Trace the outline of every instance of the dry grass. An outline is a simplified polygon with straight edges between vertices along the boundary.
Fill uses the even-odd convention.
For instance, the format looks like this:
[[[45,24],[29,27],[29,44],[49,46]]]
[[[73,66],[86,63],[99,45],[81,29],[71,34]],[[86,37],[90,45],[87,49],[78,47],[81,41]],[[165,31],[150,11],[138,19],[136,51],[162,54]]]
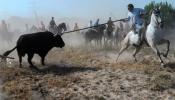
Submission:
[[[168,73],[163,71],[158,73],[156,73],[158,74],[154,76],[150,83],[151,83],[152,86],[151,87],[152,90],[161,91],[163,91],[169,89],[175,89],[175,80],[174,75],[173,75],[170,73]]]
[[[151,97],[153,95],[161,95],[155,91],[158,91],[162,93],[170,89],[175,89],[175,81],[173,69],[173,63],[171,66],[172,68],[161,68],[158,62],[151,57],[146,57],[141,61],[135,64],[133,61],[125,62],[127,61],[122,61],[118,63],[109,61],[114,58],[107,57],[102,54],[100,50],[93,52],[89,50],[70,48],[65,48],[63,49],[53,49],[47,57],[48,66],[40,66],[39,68],[43,70],[43,73],[34,72],[28,68],[27,64],[24,64],[25,68],[18,68],[18,65],[16,63],[10,68],[6,66],[1,66],[0,75],[0,79],[2,79],[2,88],[3,92],[7,94],[9,100],[13,99],[16,100],[31,100],[46,99],[51,100],[56,99],[65,100],[72,99],[76,97],[81,98],[81,97],[87,100],[92,98],[96,100],[105,100],[106,97],[99,94],[98,93],[93,96],[82,94],[86,91],[85,87],[94,82],[92,81],[99,80],[97,86],[102,83],[103,80],[112,84],[108,86],[116,86],[112,88],[105,87],[108,89],[115,89],[119,85],[120,87],[120,82],[125,81],[131,81],[134,86],[132,86],[134,93],[138,93],[139,88],[148,89],[149,92],[147,97]],[[127,88],[123,86],[117,90],[117,95],[124,95],[126,90],[121,90]],[[100,75],[106,75],[110,74],[108,77],[112,79],[106,79],[105,78],[98,80],[99,74]],[[77,85],[83,89],[82,92],[79,93],[79,88],[75,88]],[[148,77],[145,79],[137,79],[137,77]],[[91,79],[92,75],[96,75],[93,77],[95,78],[90,81],[87,79]],[[142,82],[134,83],[136,80]],[[126,95],[137,95],[132,93]],[[88,85],[81,86],[82,83]],[[136,77],[135,74],[141,75]],[[112,80],[113,76],[117,77]],[[100,91],[100,87],[99,89],[95,91]],[[140,85],[144,83],[144,86]],[[94,87],[90,85],[90,88]],[[142,98],[141,96],[137,98]],[[110,70],[106,71],[103,70]]]

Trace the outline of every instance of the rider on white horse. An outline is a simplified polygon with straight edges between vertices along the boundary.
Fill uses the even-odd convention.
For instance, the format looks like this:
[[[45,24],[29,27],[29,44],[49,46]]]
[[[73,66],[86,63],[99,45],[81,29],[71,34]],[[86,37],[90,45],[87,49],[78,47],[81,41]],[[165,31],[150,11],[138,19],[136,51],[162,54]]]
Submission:
[[[135,48],[135,52],[134,50],[133,56],[135,60],[136,61],[137,61],[136,56],[136,54],[140,51],[143,40],[144,32],[144,21],[142,17],[144,17],[142,16],[146,14],[147,13],[143,10],[145,9],[138,8],[134,8],[133,4],[129,4],[128,7],[128,19],[126,20],[122,20],[125,21],[129,21],[130,27],[131,29],[128,34],[127,34],[122,42],[122,46],[120,50],[116,61],[117,61],[120,55],[131,45],[133,45]]]
[[[130,27],[131,29],[134,25],[135,28],[134,28],[137,34],[138,32],[139,36],[139,40],[141,44],[141,38],[143,34],[143,30],[142,30],[144,27],[144,22],[142,17],[144,17],[142,16],[146,14],[146,13],[144,9],[138,8],[134,8],[133,4],[128,4],[128,12],[129,10],[128,15],[128,19],[124,21],[129,21]]]
[[[151,13],[152,13],[151,15],[151,19],[149,25],[148,25],[145,33],[145,37],[144,37],[148,44],[157,55],[159,58],[160,63],[164,66],[165,64],[162,58],[162,56],[166,58],[168,56],[170,44],[170,41],[164,38],[164,36],[161,31],[163,26],[163,20],[162,22],[161,12],[160,8],[156,8],[156,9],[154,8]],[[131,45],[132,45],[135,47],[135,52],[134,50],[133,56],[135,60],[136,61],[137,61],[136,56],[136,55],[140,50],[142,46],[142,44],[137,46],[136,46],[133,44],[138,44],[138,34],[135,33],[135,31],[131,30],[126,36],[122,42],[122,46],[120,50],[116,61],[117,61],[120,55]],[[160,52],[160,49],[159,51],[158,45],[162,45],[160,44],[166,44],[166,52]]]

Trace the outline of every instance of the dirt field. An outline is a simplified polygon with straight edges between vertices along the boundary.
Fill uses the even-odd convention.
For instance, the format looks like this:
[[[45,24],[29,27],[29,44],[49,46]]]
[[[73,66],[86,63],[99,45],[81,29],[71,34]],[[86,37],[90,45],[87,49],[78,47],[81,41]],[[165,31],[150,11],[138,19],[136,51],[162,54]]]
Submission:
[[[122,55],[118,63],[115,62],[117,52],[113,50],[104,51],[99,49],[91,50],[87,50],[80,48],[75,48],[67,47],[63,49],[53,49],[48,55],[46,59],[47,66],[41,66],[37,56],[33,61],[41,71],[40,73],[30,70],[27,62],[23,62],[23,68],[18,68],[18,61],[12,61],[6,65],[1,62],[0,79],[0,100],[64,100],[175,100],[175,64],[174,55],[172,51],[168,58],[172,60],[166,60],[167,64],[168,63],[166,68],[160,66],[157,59],[150,49],[145,49],[137,55],[139,60],[137,63],[132,60],[131,53],[132,49]]]

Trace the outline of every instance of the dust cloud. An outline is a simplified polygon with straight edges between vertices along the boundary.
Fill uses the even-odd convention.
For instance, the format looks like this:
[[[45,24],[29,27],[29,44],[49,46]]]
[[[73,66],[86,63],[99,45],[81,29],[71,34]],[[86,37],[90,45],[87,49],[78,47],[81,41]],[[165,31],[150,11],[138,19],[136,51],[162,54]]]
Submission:
[[[4,73],[5,77],[9,77],[14,80],[6,81],[7,82],[14,82],[15,84],[5,84],[4,85],[0,74],[0,100],[4,100],[8,97],[12,96],[8,94],[8,96],[2,89],[2,87],[7,88],[12,87],[18,90],[20,88],[15,85],[20,81],[19,86],[26,87],[26,83],[30,88],[25,88],[25,93],[31,92],[32,93],[25,96],[31,95],[29,96],[34,100],[44,100],[44,98],[40,92],[46,91],[49,95],[51,94],[55,97],[59,96],[63,96],[68,93],[75,97],[80,98],[80,96],[85,94],[89,96],[103,94],[105,98],[108,93],[111,98],[115,98],[120,95],[117,94],[120,93],[127,98],[128,94],[127,93],[133,94],[139,97],[141,95],[145,94],[145,90],[148,93],[154,93],[148,88],[150,84],[146,85],[151,81],[147,80],[155,76],[149,77],[151,76],[144,73],[146,72],[151,73],[155,71],[155,68],[159,69],[159,65],[158,67],[152,67],[152,65],[146,64],[130,64],[129,61],[133,60],[132,55],[133,49],[131,48],[122,54],[119,59],[119,63],[120,64],[116,63],[116,58],[118,53],[118,49],[114,48],[97,48],[89,50],[83,48],[87,46],[85,43],[84,34],[84,31],[68,33],[62,36],[67,46],[63,49],[55,49],[49,53],[45,61],[52,62],[59,64],[63,64],[65,69],[66,64],[74,65],[81,66],[84,68],[91,66],[91,67],[86,69],[93,69],[97,67],[102,68],[96,71],[87,70],[87,71],[83,70],[83,71],[79,70],[75,73],[63,76],[57,75],[53,75],[52,73],[48,73],[44,75],[40,75],[30,71],[24,62],[23,63],[25,67],[23,68],[18,68],[18,64],[16,64],[16,60],[14,64],[11,70],[0,70]],[[1,35],[0,46],[0,54],[3,54],[3,52],[10,49],[14,47],[18,38],[22,34],[26,34],[25,27],[25,23],[19,25],[20,21],[15,27],[17,28],[12,28],[15,25],[11,25],[11,30],[15,34],[10,43],[2,39],[3,38]],[[175,32],[174,28],[164,30],[166,38],[170,39],[171,43],[171,49],[175,48]],[[69,23],[69,30],[73,30],[73,26],[76,21],[68,21],[67,19],[66,23],[70,22]],[[83,21],[78,23],[80,28],[86,27],[88,25]],[[40,59],[39,57],[34,57],[33,62],[39,63]],[[17,58],[16,50],[10,56]],[[151,94],[147,94],[154,97],[158,96],[157,92],[153,92],[157,95]],[[138,65],[138,70],[134,69],[132,70],[128,68],[137,67]],[[47,26],[49,20],[43,20]],[[109,90],[107,92],[101,93],[101,90]],[[21,91],[18,91],[15,95],[20,95]],[[60,69],[60,65],[58,65],[58,70],[61,71],[64,69]],[[144,69],[145,66],[151,69],[150,70]],[[144,87],[145,88],[141,92],[137,92]],[[111,66],[110,70],[105,68]],[[141,51],[145,56],[146,52]],[[72,93],[79,94],[79,97]],[[117,69],[120,65],[122,69]],[[39,89],[35,91],[29,89],[34,89]],[[131,88],[134,93],[130,93]],[[63,19],[58,22],[64,22]],[[98,89],[94,88],[95,87],[99,87]],[[139,68],[143,68],[142,71]],[[138,86],[140,88],[134,88]],[[122,92],[126,90],[128,92]],[[140,56],[139,61],[142,56]],[[130,98],[134,96],[132,96],[132,94]]]

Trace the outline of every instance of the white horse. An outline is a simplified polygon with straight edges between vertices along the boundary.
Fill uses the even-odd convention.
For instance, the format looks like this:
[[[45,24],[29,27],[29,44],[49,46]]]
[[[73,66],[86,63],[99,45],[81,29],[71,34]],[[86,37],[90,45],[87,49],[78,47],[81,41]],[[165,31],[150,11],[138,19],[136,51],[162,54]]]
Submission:
[[[140,42],[139,39],[139,34],[135,32],[135,28],[133,27],[131,31],[126,35],[124,39],[121,43],[121,48],[118,55],[116,62],[118,61],[119,57],[128,47],[132,45],[133,46],[135,47],[135,52],[134,50],[133,56],[135,60],[136,61],[137,61],[136,56],[136,55],[139,51],[141,48]]]
[[[161,28],[160,30],[161,26],[162,28],[162,20],[160,14],[160,7],[159,9],[155,9],[152,11],[151,20],[151,21],[147,28],[146,33],[146,39],[149,45],[152,49],[157,55],[159,58],[161,65],[165,65],[165,64],[162,59],[161,56],[162,55],[164,56],[162,57],[167,57],[169,50],[170,45],[170,41],[165,39],[164,40],[163,34],[160,33]],[[161,44],[164,44],[165,43],[167,44],[166,53],[161,53],[158,48],[157,46]]]
[[[165,65],[161,57],[162,54],[165,57],[167,57],[169,51],[170,41],[163,38],[162,34],[160,32],[162,24],[162,20],[160,14],[160,8],[158,9],[153,9],[151,16],[151,20],[149,25],[148,26],[146,30],[146,33],[144,38],[146,39],[148,44],[157,55],[159,58],[161,65]],[[140,50],[142,45],[138,45],[141,44],[138,42],[140,42],[138,38],[139,38],[138,34],[136,34],[134,30],[131,30],[127,35],[123,41],[122,44],[122,48],[120,50],[116,61],[117,61],[119,57],[130,45],[134,45],[136,49],[135,50],[133,54],[133,56],[135,59],[135,61],[137,61],[136,59],[136,55]],[[165,43],[167,44],[166,53],[160,53],[160,52],[157,46],[161,44],[162,44]],[[143,37],[142,40],[143,42]]]

